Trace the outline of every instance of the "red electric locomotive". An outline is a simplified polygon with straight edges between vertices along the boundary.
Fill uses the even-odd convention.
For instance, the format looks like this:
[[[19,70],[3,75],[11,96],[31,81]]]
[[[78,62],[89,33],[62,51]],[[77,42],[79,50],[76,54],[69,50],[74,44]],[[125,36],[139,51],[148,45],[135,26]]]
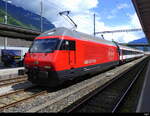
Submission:
[[[49,86],[56,86],[60,84],[61,84],[67,80],[71,80],[79,76],[85,75],[91,73],[95,73],[106,69],[119,64],[119,47],[113,42],[98,38],[82,33],[75,31],[70,30],[62,27],[63,28],[56,28],[46,32],[37,37],[34,41],[28,53],[26,53],[24,61],[25,67],[27,69],[28,79],[30,81],[33,83],[40,85]]]

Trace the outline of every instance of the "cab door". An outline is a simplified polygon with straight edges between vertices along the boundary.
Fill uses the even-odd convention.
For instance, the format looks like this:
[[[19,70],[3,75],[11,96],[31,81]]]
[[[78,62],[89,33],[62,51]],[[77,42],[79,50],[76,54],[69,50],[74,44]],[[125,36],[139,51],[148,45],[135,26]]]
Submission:
[[[64,54],[67,56],[65,56],[67,59],[67,63],[66,61],[67,65],[69,65],[69,68],[72,69],[74,68],[76,61],[76,48],[75,41],[73,40],[63,40],[61,48],[61,50],[65,50],[63,51],[67,54]]]
[[[71,40],[67,41],[69,42],[69,62],[70,68],[74,68],[74,66],[76,63],[76,48],[75,41]]]
[[[62,45],[64,47],[60,48],[63,49],[65,52],[65,56],[64,56],[66,59],[65,63],[67,63],[67,66],[69,70],[66,70],[65,72],[65,76],[64,77],[70,80],[74,79],[76,77],[76,73],[78,72],[74,71],[77,69],[75,69],[76,61],[76,42],[73,40],[63,40]]]

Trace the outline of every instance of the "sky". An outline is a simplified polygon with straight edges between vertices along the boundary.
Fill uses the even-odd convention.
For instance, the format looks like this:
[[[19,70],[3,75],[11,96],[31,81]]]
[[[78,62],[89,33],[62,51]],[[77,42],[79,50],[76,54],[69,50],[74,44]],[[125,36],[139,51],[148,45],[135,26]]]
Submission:
[[[95,20],[96,28],[96,32],[124,29],[142,28],[140,24],[139,20],[137,16],[131,0],[42,0],[43,6],[43,16],[53,23],[56,27],[64,27],[71,28],[74,26],[68,22],[66,18],[59,15],[58,14],[59,12],[68,10],[71,11],[69,15],[74,21],[77,25],[78,26],[76,30],[82,32],[89,34],[93,34],[93,27],[94,29],[93,22],[93,15],[94,13],[96,17]],[[114,33],[104,34],[104,38],[107,40],[113,40],[118,42],[125,43],[144,37],[145,37],[144,33],[141,31],[137,31],[139,32]],[[12,2],[11,3],[17,6],[23,7],[25,9],[31,11],[35,13],[40,14],[40,4],[41,0],[11,0]],[[98,36],[102,36],[100,35],[95,35]]]

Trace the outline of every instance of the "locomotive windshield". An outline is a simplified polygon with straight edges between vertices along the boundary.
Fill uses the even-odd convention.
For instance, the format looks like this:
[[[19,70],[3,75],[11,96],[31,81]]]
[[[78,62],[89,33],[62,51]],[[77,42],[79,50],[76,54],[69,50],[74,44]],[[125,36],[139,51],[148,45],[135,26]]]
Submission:
[[[56,38],[52,38],[54,39],[40,39],[34,40],[34,41],[29,51],[31,53],[48,53],[52,52],[57,49],[57,46],[60,40]]]

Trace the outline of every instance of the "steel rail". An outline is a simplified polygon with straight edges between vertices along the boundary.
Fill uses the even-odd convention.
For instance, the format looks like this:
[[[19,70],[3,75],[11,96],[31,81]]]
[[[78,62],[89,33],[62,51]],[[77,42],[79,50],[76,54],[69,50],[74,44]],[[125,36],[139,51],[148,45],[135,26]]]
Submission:
[[[19,92],[24,92],[24,89],[22,89],[15,91],[11,92],[1,95],[0,94],[0,98],[8,96],[12,94],[21,93]]]
[[[139,77],[139,76],[144,70],[145,65],[146,67],[146,63],[145,63],[139,72],[138,72],[133,80],[129,86],[124,93],[119,99],[117,103],[112,110],[112,113],[116,112],[116,111],[119,107],[123,100],[124,100],[128,93],[132,88],[136,81]]]
[[[16,99],[16,101],[1,107],[0,106],[0,110],[1,110],[17,105],[19,103],[21,103],[30,99],[32,99],[38,96],[45,94],[47,94],[47,91],[45,90],[43,91],[41,91],[34,94],[30,96],[17,101]],[[30,89],[28,88],[26,89],[24,89],[13,92],[3,95],[0,96],[0,98],[7,97],[5,96],[15,95],[16,94],[25,92],[27,89]],[[31,87],[30,88],[31,90]],[[28,93],[28,95],[29,95],[29,94]],[[11,97],[10,96],[10,98],[11,98]]]
[[[2,84],[0,84],[0,88],[6,86],[15,84],[27,81],[26,79],[24,79],[17,81],[8,83]]]
[[[0,84],[2,82],[13,80],[16,79],[14,80],[18,79],[23,78],[28,76],[20,76],[18,77],[5,79],[4,80],[0,80]]]
[[[26,90],[31,89],[36,86],[34,85],[33,85],[29,87],[24,89],[21,89],[11,92],[1,95],[0,94],[0,98],[8,96],[12,94],[14,94],[26,91]]]
[[[0,85],[0,87],[2,87],[14,84],[23,82],[27,81],[27,77],[23,77],[25,78],[21,77],[19,78],[14,78],[0,81],[0,83],[3,83],[1,84]],[[12,81],[12,82],[11,83],[11,81]]]

